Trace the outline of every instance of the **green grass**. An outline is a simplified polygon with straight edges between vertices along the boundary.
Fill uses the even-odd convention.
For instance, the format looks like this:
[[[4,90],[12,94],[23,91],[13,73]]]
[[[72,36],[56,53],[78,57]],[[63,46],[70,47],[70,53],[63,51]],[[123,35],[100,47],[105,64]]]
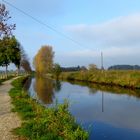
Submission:
[[[84,81],[89,82],[105,85],[111,85],[111,86],[113,85],[127,88],[140,89],[140,71],[121,71],[117,70],[111,71],[103,71],[103,72],[99,70],[94,70],[96,71],[88,71],[72,72],[66,72],[62,73],[60,77],[61,79],[70,80]]]
[[[34,100],[30,98],[26,92],[22,89],[25,80],[26,80],[25,76],[23,79],[23,77],[14,81],[12,84],[14,87],[9,92],[12,99],[12,102],[14,106],[13,111],[18,112],[18,113],[22,119],[22,126],[18,128],[13,131],[15,134],[28,139],[33,140],[84,140],[88,139],[88,132],[84,131],[81,126],[77,124],[75,119],[71,114],[68,109],[68,102],[66,101],[62,104],[57,104],[53,107],[47,109],[39,104]]]

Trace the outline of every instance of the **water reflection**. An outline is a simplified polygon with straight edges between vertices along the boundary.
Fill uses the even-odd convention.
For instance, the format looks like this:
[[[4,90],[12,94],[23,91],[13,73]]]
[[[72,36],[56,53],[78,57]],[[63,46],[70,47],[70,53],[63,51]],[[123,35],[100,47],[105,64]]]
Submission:
[[[61,89],[61,82],[58,80],[56,80],[55,83],[54,88],[56,92],[59,92]]]
[[[102,112],[104,112],[104,93],[102,91]]]
[[[98,92],[97,91],[109,92],[113,94],[125,94],[130,96],[134,96],[140,98],[140,90],[138,89],[131,89],[123,88],[115,86],[108,86],[96,84],[84,82],[78,81],[69,81],[70,83],[74,85],[78,85],[82,86],[87,87],[89,88],[89,92],[94,94]]]
[[[27,77],[29,78],[25,81],[23,89],[26,91],[28,91],[30,87],[32,79],[32,77]]]
[[[44,104],[48,105],[46,104],[52,104],[54,99],[55,99],[55,94],[53,93],[59,92],[61,89],[61,82],[57,80],[56,81],[54,80],[42,77],[37,77],[33,80],[34,82],[33,87],[34,87],[33,89],[36,94],[38,100],[40,100]]]
[[[134,140],[140,140],[140,90],[131,90],[120,88],[108,86],[102,86],[89,83],[79,82],[64,82],[56,81],[49,79],[38,77],[32,81],[31,87],[34,84],[34,89],[39,99],[45,104],[52,104],[57,98],[58,103],[62,103],[65,98],[69,99],[70,103],[70,112],[74,115],[78,122],[82,121],[83,127],[94,124],[90,134],[90,140],[94,139],[95,140],[116,140],[120,139],[127,140],[132,140],[132,137],[134,137]]]
[[[40,77],[36,77],[34,85],[34,89],[37,94],[39,100],[40,100],[45,104],[51,104],[53,102],[54,94],[53,88],[54,86],[53,81],[50,79],[48,79]]]
[[[83,87],[87,87],[88,85],[89,89],[89,93],[94,94],[98,93],[97,92],[97,89],[93,88],[90,86],[91,84],[87,82],[73,81],[69,81],[69,83],[71,83],[73,85],[78,85],[76,84],[83,86]]]

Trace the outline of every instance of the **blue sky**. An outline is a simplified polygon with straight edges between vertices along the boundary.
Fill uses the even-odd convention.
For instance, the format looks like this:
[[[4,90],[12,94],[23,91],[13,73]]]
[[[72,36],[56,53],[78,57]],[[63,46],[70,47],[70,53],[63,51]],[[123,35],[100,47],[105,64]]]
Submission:
[[[23,46],[29,57],[31,61],[39,49],[42,45],[52,45],[55,52],[55,62],[59,63],[63,66],[72,66],[83,65],[87,66],[92,63],[93,63],[100,67],[100,54],[102,50],[104,57],[104,66],[107,67],[111,65],[118,64],[136,64],[140,65],[139,58],[140,60],[140,1],[136,0],[132,1],[133,0],[31,0],[27,1],[23,0],[5,0],[18,8],[33,16],[34,17],[68,36],[81,44],[82,45],[78,45],[57,33],[36,22],[30,18],[21,13],[15,9],[6,4],[7,8],[12,16],[11,22],[16,23],[16,29],[14,33]]]

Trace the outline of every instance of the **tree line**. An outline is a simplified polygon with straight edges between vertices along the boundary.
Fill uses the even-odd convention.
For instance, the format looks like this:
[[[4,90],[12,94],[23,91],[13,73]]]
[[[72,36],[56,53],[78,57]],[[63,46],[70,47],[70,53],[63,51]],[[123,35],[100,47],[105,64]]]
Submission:
[[[11,16],[9,15],[9,11],[7,10],[5,5],[4,4],[0,4],[0,66],[7,68],[5,70],[7,76],[7,71],[8,67],[11,63],[15,64],[16,68],[17,66],[17,71],[19,71],[21,66],[26,72],[31,72],[31,68],[30,64],[28,60],[28,58],[21,44],[20,43],[13,34],[13,30],[17,29],[16,28],[16,24],[11,24],[10,22]]]
[[[140,66],[138,65],[113,65],[115,66],[111,66],[107,69],[110,70],[140,70]]]

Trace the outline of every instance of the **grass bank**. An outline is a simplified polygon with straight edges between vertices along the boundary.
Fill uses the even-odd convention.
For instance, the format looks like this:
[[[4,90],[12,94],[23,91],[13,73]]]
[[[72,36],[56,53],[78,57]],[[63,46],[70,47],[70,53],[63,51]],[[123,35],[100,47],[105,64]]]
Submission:
[[[105,85],[116,86],[127,88],[136,89],[140,89],[140,71],[114,71],[103,71],[103,72],[99,70],[94,70],[96,71],[88,71],[72,72],[63,72],[60,77],[61,79],[66,80],[73,80],[89,82]]]
[[[34,100],[29,97],[27,93],[22,89],[23,85],[26,80],[25,76],[24,78],[22,77],[12,82],[13,87],[10,91],[10,95],[12,99],[12,102],[14,106],[13,111],[18,112],[18,113],[23,121],[22,125],[21,127],[14,130],[15,134],[31,140],[84,140],[88,139],[88,132],[84,131],[82,127],[77,124],[75,119],[71,114],[68,109],[68,104],[65,100],[65,103],[60,105],[56,104],[55,107],[49,108],[47,108],[47,109],[39,104]]]

